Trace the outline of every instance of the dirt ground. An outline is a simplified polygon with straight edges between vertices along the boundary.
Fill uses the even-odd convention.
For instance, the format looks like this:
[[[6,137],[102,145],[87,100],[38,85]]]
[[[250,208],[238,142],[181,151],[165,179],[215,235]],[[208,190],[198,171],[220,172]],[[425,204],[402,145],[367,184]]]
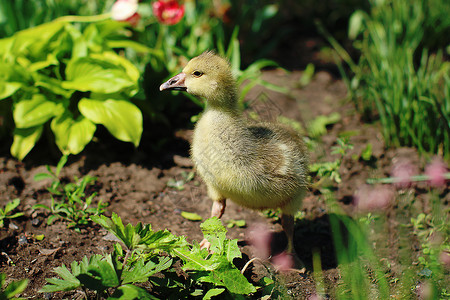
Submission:
[[[71,158],[62,172],[62,177],[68,180],[88,174],[98,177],[98,181],[89,189],[98,193],[96,198],[108,202],[107,215],[115,212],[126,222],[136,222],[150,223],[155,230],[168,228],[175,235],[185,235],[189,241],[202,239],[199,223],[183,219],[181,211],[195,212],[205,219],[209,217],[211,204],[202,181],[197,177],[184,185],[184,190],[179,190],[166,186],[169,179],[182,180],[182,173],[194,170],[189,155],[189,142],[193,126],[188,126],[189,114],[185,113],[177,123],[184,124],[170,128],[146,122],[140,147],[136,149],[129,145],[110,138],[108,134],[100,130],[97,142],[91,143],[82,154]],[[45,213],[33,211],[32,206],[37,203],[49,203],[50,197],[46,189],[48,181],[34,182],[34,174],[45,171],[45,164],[55,165],[58,157],[42,143],[21,163],[8,154],[8,145],[0,146],[0,206],[15,198],[21,198],[19,210],[25,212],[25,216],[11,221],[0,232],[0,271],[6,273],[8,280],[28,278],[29,284],[22,297],[34,299],[43,297],[47,299],[76,298],[76,294],[52,294],[42,295],[37,292],[45,283],[45,278],[54,277],[53,268],[93,254],[109,252],[113,243],[105,232],[98,227],[86,227],[79,233],[69,229],[61,221],[47,227]],[[346,91],[344,83],[332,72],[318,69],[311,82],[303,88],[300,84],[302,71],[285,72],[281,70],[264,71],[264,79],[281,86],[289,87],[289,96],[259,88],[254,89],[245,97],[250,107],[246,112],[255,111],[265,120],[272,120],[281,114],[305,125],[317,116],[339,112],[342,118],[338,123],[328,126],[326,134],[320,138],[319,150],[311,154],[311,161],[330,161],[337,158],[329,153],[339,133],[354,132],[350,140],[355,147],[346,154],[341,170],[342,183],[336,186],[336,196],[344,209],[351,213],[353,209],[352,198],[357,187],[362,185],[368,177],[390,175],[392,158],[403,151],[423,166],[415,151],[410,149],[387,150],[377,125],[364,123],[352,104],[345,101]],[[311,189],[304,201],[303,208],[304,218],[296,223],[295,248],[308,268],[304,274],[293,272],[279,275],[285,281],[288,294],[297,299],[306,299],[315,293],[315,286],[312,274],[312,249],[320,249],[326,287],[330,293],[339,280],[326,206],[318,191]],[[254,249],[246,243],[248,236],[248,228],[257,223],[266,223],[275,233],[274,244],[285,243],[286,239],[280,234],[281,226],[277,220],[258,212],[243,208],[229,202],[222,221],[243,219],[247,224],[246,228],[230,228],[227,237],[238,239],[247,260],[253,256]],[[373,144],[373,157],[370,163],[352,159],[352,155],[361,153],[368,143]],[[256,265],[249,270],[249,277],[256,278],[266,271]],[[155,144],[162,135],[166,143],[160,146]],[[192,104],[187,103],[187,111],[192,112]],[[43,241],[35,238],[40,235],[44,235]],[[266,101],[258,101],[262,96]]]

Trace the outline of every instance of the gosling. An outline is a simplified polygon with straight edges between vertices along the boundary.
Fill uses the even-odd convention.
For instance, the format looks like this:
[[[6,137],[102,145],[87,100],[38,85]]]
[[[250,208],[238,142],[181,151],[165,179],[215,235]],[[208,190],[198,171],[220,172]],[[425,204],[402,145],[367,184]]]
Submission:
[[[204,99],[206,103],[205,110],[195,127],[191,149],[191,156],[199,174],[207,185],[208,195],[213,201],[211,216],[221,217],[225,210],[226,198],[242,206],[257,210],[280,208],[282,212],[281,221],[288,240],[286,252],[295,257],[294,241],[294,216],[299,209],[307,189],[308,154],[301,138],[294,130],[277,124],[267,123],[250,124],[246,121],[238,107],[238,89],[228,61],[212,52],[208,51],[190,60],[182,72],[160,85],[160,90],[181,90]]]

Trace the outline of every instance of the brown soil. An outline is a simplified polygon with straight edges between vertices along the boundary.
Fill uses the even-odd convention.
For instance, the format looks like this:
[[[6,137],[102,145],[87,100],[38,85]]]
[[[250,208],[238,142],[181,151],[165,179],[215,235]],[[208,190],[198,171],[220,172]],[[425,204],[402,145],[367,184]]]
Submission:
[[[169,179],[182,179],[181,173],[193,171],[188,152],[191,128],[165,129],[160,125],[147,123],[141,145],[136,151],[128,145],[109,138],[107,134],[100,133],[98,142],[91,143],[81,155],[71,158],[61,174],[65,181],[71,181],[74,175],[80,177],[88,174],[98,177],[98,181],[90,189],[99,193],[96,199],[109,202],[107,215],[115,212],[126,222],[136,222],[150,223],[155,230],[168,228],[175,235],[185,235],[189,241],[202,239],[199,223],[183,219],[181,211],[195,212],[205,219],[209,217],[211,204],[206,194],[205,186],[198,176],[186,184],[184,190],[180,191],[166,186]],[[8,281],[29,278],[29,284],[22,297],[34,299],[45,297],[49,299],[76,298],[74,293],[43,295],[37,292],[45,283],[45,278],[54,277],[53,268],[93,254],[109,252],[112,244],[105,232],[98,227],[87,227],[78,232],[67,228],[65,223],[57,222],[50,226],[46,226],[46,215],[33,210],[32,206],[37,203],[49,203],[50,196],[46,189],[48,182],[35,182],[32,176],[45,170],[45,164],[55,165],[56,159],[47,155],[46,145],[40,144],[23,163],[10,157],[4,145],[0,159],[0,206],[15,198],[21,198],[19,210],[25,212],[25,216],[11,221],[0,232],[0,271],[7,274]],[[327,134],[320,138],[319,150],[311,154],[311,161],[330,161],[337,158],[329,153],[339,133],[355,131],[350,140],[355,147],[347,153],[341,169],[342,183],[336,186],[336,196],[344,209],[349,212],[353,212],[352,197],[356,188],[364,183],[367,178],[375,176],[389,176],[392,157],[405,150],[409,156],[419,160],[414,149],[386,150],[378,126],[364,124],[352,104],[344,101],[346,91],[344,83],[326,71],[318,71],[307,87],[300,88],[301,71],[286,72],[278,70],[264,71],[264,79],[276,84],[290,88],[290,95],[284,95],[258,88],[253,89],[247,97],[251,110],[255,111],[264,119],[273,119],[280,114],[305,124],[318,116],[338,111],[342,117],[341,121],[329,127]],[[313,188],[304,200],[303,211],[305,217],[296,224],[296,250],[307,266],[306,273],[290,272],[278,275],[284,281],[289,295],[296,299],[305,299],[316,292],[312,272],[312,249],[320,249],[321,257],[327,291],[332,295],[333,287],[340,281],[324,198]],[[267,224],[276,232],[282,231],[278,220],[267,218],[264,214],[246,209],[229,202],[222,221],[245,219],[248,227],[261,222]],[[228,237],[238,239],[244,253],[251,258],[254,249],[246,243],[247,228],[229,228]],[[368,163],[354,158],[370,142],[373,146],[373,159]],[[248,272],[253,279],[265,274],[265,269],[255,264]],[[156,132],[163,132],[166,142],[158,152]],[[282,234],[275,234],[274,244],[287,242]],[[426,205],[426,197],[418,191],[418,199]],[[264,93],[267,102],[256,101]],[[37,235],[45,235],[42,241],[36,239]],[[391,233],[392,244],[397,236]]]

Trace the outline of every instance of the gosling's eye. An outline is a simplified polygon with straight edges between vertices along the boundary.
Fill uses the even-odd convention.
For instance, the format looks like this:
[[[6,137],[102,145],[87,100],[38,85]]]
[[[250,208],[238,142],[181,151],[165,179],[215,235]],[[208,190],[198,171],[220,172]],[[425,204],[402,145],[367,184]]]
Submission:
[[[199,71],[195,71],[191,74],[195,77],[200,77],[204,74],[203,73]]]

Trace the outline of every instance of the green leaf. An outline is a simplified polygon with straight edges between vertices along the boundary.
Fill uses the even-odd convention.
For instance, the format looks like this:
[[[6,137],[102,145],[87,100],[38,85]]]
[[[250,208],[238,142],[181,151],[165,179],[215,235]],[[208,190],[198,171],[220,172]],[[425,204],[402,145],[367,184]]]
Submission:
[[[207,239],[211,244],[210,250],[217,253],[222,253],[224,250],[224,243],[226,238],[226,234],[227,230],[223,225],[220,219],[216,217],[211,217],[213,218],[208,219],[200,225],[202,231],[205,239]]]
[[[309,123],[308,130],[310,137],[314,138],[319,137],[326,133],[327,131],[326,126],[329,125],[337,123],[341,118],[340,114],[336,112],[332,113],[328,116],[324,116],[324,115],[316,117],[314,120]]]
[[[111,219],[110,219],[103,215],[99,215],[91,216],[91,220],[97,223],[115,235],[118,239],[124,243],[127,248],[131,250],[134,249],[140,240],[140,236],[136,232],[134,227],[130,223],[125,227],[122,222],[121,218],[115,213],[113,213]]]
[[[372,156],[372,144],[370,143],[368,143],[366,147],[362,150],[361,154],[361,158],[366,161],[370,161],[370,160]]]
[[[131,80],[136,83],[139,79],[140,77],[140,73],[138,69],[128,60],[122,56],[119,55],[112,51],[106,51],[100,54],[91,54],[91,58],[107,61],[111,63],[116,66],[120,66],[124,69],[130,80]],[[137,84],[136,87],[137,89]]]
[[[117,288],[113,295],[107,298],[109,300],[119,299],[122,300],[129,300],[140,299],[147,300],[145,299],[156,300],[160,298],[155,297],[150,294],[145,290],[139,287],[129,284],[125,285],[123,285]]]
[[[10,49],[10,53],[14,53],[14,55],[18,56],[22,54],[26,55],[36,60],[44,60],[46,55],[50,51],[47,51],[50,43],[62,32],[65,25],[65,23],[55,21],[53,22],[49,22],[17,32],[12,38],[13,42]]]
[[[211,272],[210,276],[214,278],[214,282],[226,287],[230,293],[244,295],[256,292],[256,288],[250,283],[248,281],[243,274],[230,263],[230,265],[226,265],[214,272]]]
[[[351,16],[349,22],[348,37],[352,40],[356,39],[357,36],[362,32],[363,28],[363,22],[365,18],[366,14],[366,13],[360,10],[356,10]]]
[[[89,57],[82,57],[76,59],[70,60],[66,69],[66,75],[67,81],[62,83],[62,88],[84,91],[89,91],[104,94],[109,94],[116,93],[125,89],[135,87],[138,83],[128,76],[125,69],[106,60]]]
[[[28,70],[31,72],[35,72],[39,70],[44,69],[50,66],[55,65],[59,65],[59,62],[53,53],[48,53],[46,59],[41,61],[39,61],[32,63],[28,66]]]
[[[3,291],[3,293],[0,293],[0,299],[2,295],[3,296],[6,297],[3,299],[13,299],[15,295],[16,295],[23,292],[27,286],[28,282],[28,279],[21,279],[23,280],[15,281],[11,282]]]
[[[101,283],[103,287],[117,287],[120,283],[117,273],[114,266],[111,261],[111,256],[110,254],[106,256],[106,259],[103,259],[96,264],[90,264],[88,268],[88,273],[101,278]],[[95,289],[99,288],[94,286],[94,290]],[[106,288],[102,288],[102,290],[104,289]]]
[[[36,79],[35,86],[37,87],[41,87],[50,92],[54,94],[62,96],[65,99],[69,99],[73,93],[75,91],[64,89],[62,86],[62,81],[52,77],[46,76],[41,73],[35,73],[34,75],[35,81]]]
[[[76,120],[72,119],[72,115],[68,110],[65,113],[58,117],[53,119],[51,123],[51,128],[55,136],[56,143],[63,154],[79,154],[92,139],[96,129],[96,125],[82,115],[78,116]]]
[[[159,261],[157,264],[152,261],[147,262],[144,266],[144,260],[142,259],[138,260],[134,266],[131,270],[125,270],[122,274],[121,278],[122,280],[122,284],[141,282],[147,281],[149,277],[157,273],[167,269],[172,265],[172,259],[169,257],[159,257]]]
[[[19,213],[16,213],[12,215],[7,216],[7,218],[11,218],[10,219],[19,217],[24,215],[25,214],[21,212],[17,212]]]
[[[203,218],[199,215],[198,214],[184,211],[182,211],[181,214],[182,217],[188,220],[193,221],[201,221],[202,219]]]
[[[203,300],[210,300],[212,297],[217,296],[224,292],[226,290],[223,288],[214,288],[209,290],[208,291],[205,295],[204,294]]]
[[[35,175],[33,179],[35,180],[33,181],[39,181],[47,179],[51,179],[55,178],[50,174],[46,173],[39,173]]]
[[[34,94],[31,99],[21,100],[14,105],[13,112],[14,121],[17,128],[28,128],[43,124],[47,121],[54,116],[59,114],[63,107],[57,103],[53,101],[47,99],[44,95],[40,94]]]
[[[225,243],[224,252],[226,255],[227,260],[231,263],[233,262],[234,258],[238,258],[242,257],[242,256],[241,252],[237,244],[237,240],[235,239],[233,240],[226,240]]]
[[[11,154],[18,159],[21,160],[29,153],[39,139],[41,135],[43,130],[43,125],[29,128],[16,128],[14,131],[14,138],[13,143],[10,150]]]
[[[137,147],[139,144],[143,128],[142,113],[135,105],[127,101],[113,99],[101,100],[84,98],[79,101],[78,108],[83,115],[94,123],[104,125],[113,136],[122,141],[131,142]]]
[[[20,203],[20,199],[18,198],[15,199],[7,203],[4,210],[6,214],[10,212],[16,208]]]
[[[38,292],[47,292],[68,291],[73,290],[81,286],[80,282],[67,268],[64,264],[62,266],[54,269],[54,272],[58,274],[62,279],[54,278],[49,278],[51,279],[46,278],[46,281],[51,284],[46,285]]]
[[[10,97],[12,95],[18,90],[22,87],[22,84],[17,82],[8,82],[1,80],[0,81],[0,100],[3,99]]]

